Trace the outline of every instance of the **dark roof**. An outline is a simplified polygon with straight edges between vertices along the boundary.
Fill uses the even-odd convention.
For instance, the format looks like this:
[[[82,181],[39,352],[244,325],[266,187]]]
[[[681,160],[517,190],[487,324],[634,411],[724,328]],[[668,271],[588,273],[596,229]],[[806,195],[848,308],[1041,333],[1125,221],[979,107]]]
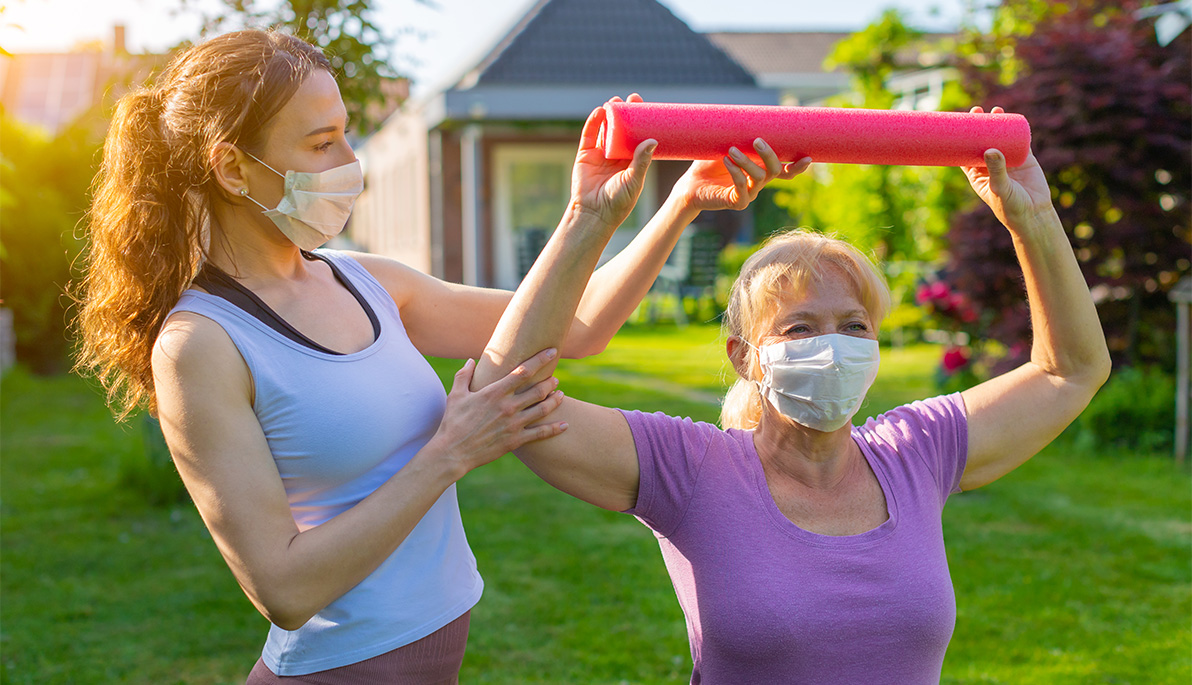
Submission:
[[[753,76],[704,36],[689,27],[656,0],[540,0],[457,87],[466,88],[476,85],[583,84],[631,83],[681,85],[756,85]]]
[[[824,61],[838,42],[853,34],[844,32],[717,32],[707,34],[708,38],[753,74],[774,73],[825,73]]]

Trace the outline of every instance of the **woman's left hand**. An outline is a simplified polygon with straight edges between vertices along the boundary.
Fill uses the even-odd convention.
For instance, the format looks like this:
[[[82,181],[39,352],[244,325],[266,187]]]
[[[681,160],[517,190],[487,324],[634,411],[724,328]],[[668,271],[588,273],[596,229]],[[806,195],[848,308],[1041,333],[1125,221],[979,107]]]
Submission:
[[[793,163],[782,164],[772,148],[760,138],[754,140],[754,148],[762,163],[758,163],[735,147],[730,149],[730,154],[719,161],[695,161],[675,185],[673,192],[680,194],[679,198],[683,205],[697,211],[730,209],[737,210],[745,209],[756,197],[765,185],[775,179],[791,179],[806,170],[812,161],[809,156]]]
[[[984,152],[986,166],[962,167],[973,189],[994,212],[997,217],[1007,228],[1016,229],[1024,227],[1041,215],[1054,211],[1049,184],[1032,152],[1021,166],[1007,170],[1005,157],[999,150],[991,149]],[[994,107],[990,112],[996,114],[1004,112],[1001,107]],[[983,113],[982,107],[972,107],[971,113]]]
[[[631,213],[643,189],[645,176],[651,161],[651,156],[658,143],[652,139],[643,140],[637,147],[632,160],[610,160],[605,158],[600,139],[601,130],[608,116],[602,106],[591,113],[584,125],[572,175],[571,204],[574,209],[592,214],[608,226],[618,227]],[[640,95],[629,95],[628,102],[641,102]],[[620,97],[614,97],[611,102],[621,102]]]

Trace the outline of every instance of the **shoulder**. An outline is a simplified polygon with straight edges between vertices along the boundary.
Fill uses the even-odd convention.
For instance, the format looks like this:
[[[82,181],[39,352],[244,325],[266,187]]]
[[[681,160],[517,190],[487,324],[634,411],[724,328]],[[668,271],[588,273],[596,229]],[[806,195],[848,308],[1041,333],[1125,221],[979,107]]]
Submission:
[[[876,417],[870,418],[861,426],[855,429],[864,435],[883,441],[897,443],[916,442],[937,437],[938,433],[954,431],[966,423],[966,415],[963,401],[959,393],[955,393],[917,401],[898,407]]]
[[[713,425],[686,418],[670,416],[661,412],[647,413],[639,411],[620,410],[629,426],[639,453],[660,456],[682,453],[691,456],[702,456],[713,444],[730,439],[728,433]]]
[[[169,316],[154,344],[151,361],[155,383],[159,393],[170,388],[195,388],[225,385],[230,381],[248,382],[249,375],[247,366],[232,339],[220,324],[204,315],[190,311],[176,311]]]
[[[432,277],[389,257],[373,254],[348,251],[336,252],[342,258],[349,258],[357,263],[382,285],[397,304],[401,308],[419,288],[439,280]]]
[[[865,444],[877,456],[889,464],[900,464],[902,468],[912,471],[924,468],[931,473],[939,489],[941,503],[958,490],[959,479],[963,472],[968,452],[968,422],[964,403],[959,392],[904,405],[867,421],[864,425],[854,429],[854,437]]]

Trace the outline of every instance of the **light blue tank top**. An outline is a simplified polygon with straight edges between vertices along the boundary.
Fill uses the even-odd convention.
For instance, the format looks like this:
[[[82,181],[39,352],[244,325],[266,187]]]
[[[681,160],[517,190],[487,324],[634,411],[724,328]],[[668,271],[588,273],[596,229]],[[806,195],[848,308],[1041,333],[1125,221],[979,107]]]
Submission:
[[[319,352],[287,338],[226,300],[193,289],[185,292],[173,311],[191,311],[213,320],[227,332],[246,362],[255,387],[254,409],[282,479],[294,519],[301,531],[313,528],[352,507],[397,473],[434,434],[443,414],[447,396],[438,377],[408,338],[395,303],[384,288],[354,259],[329,249],[317,253],[333,261],[372,307],[380,320],[380,333],[372,345],[354,354],[336,355]],[[301,675],[360,662],[425,637],[462,615],[479,600],[484,586],[463,530],[454,484],[437,501],[398,548],[373,573],[294,632],[272,626],[262,656],[266,665],[278,675]]]

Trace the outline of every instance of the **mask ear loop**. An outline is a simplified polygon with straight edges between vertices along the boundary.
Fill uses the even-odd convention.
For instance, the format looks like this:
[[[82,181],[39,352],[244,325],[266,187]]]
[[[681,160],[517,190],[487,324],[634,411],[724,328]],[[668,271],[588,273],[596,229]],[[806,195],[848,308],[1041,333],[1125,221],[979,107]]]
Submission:
[[[286,177],[275,169],[248,151],[240,148],[242,152],[284,179]],[[250,200],[265,212],[271,211],[271,208],[265,206],[250,196],[247,188],[241,188],[239,195]]]
[[[270,209],[253,198],[248,194],[248,188],[241,188],[240,193],[239,191],[240,196],[248,199],[259,207],[265,212],[271,211]]]
[[[279,172],[275,169],[251,153],[246,150],[241,149],[245,154],[264,166],[272,171],[276,174],[284,179],[285,175]]]
[[[762,381],[755,379],[748,379],[748,382],[754,386],[755,390],[760,398],[764,398],[765,394],[765,387]],[[745,343],[748,347],[753,349],[758,354],[758,365],[760,369],[762,367],[761,356],[761,349],[742,336],[738,336],[741,341]]]

